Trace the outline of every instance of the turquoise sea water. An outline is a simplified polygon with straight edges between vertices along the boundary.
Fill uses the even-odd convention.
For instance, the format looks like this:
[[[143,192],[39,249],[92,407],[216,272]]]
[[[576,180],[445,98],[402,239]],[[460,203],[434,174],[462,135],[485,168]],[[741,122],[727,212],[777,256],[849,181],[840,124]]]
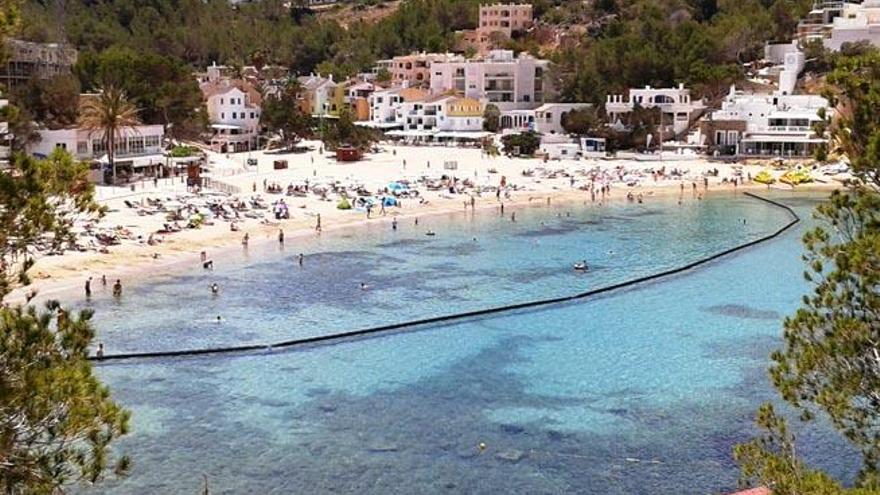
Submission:
[[[132,476],[100,488],[113,493],[195,493],[206,473],[214,493],[716,493],[735,488],[737,472],[731,458],[731,446],[753,434],[752,413],[758,404],[775,397],[765,375],[770,350],[779,345],[781,317],[793,311],[807,287],[801,280],[799,231],[683,275],[589,301],[299,350],[261,354],[102,365],[98,370],[120,401],[134,411],[133,434],[118,443],[136,461]],[[581,291],[676,266],[775,230],[787,221],[786,213],[745,197],[720,196],[701,201],[638,204],[544,206],[517,210],[516,224],[492,212],[423,219],[418,227],[406,222],[396,233],[384,224],[278,247],[270,244],[223,256],[213,273],[196,268],[177,277],[129,288],[120,303],[100,295],[93,302],[100,337],[110,352],[263,343]],[[855,457],[820,425],[799,432],[805,455],[843,477],[853,475]],[[807,219],[815,197],[783,195]],[[571,273],[571,263],[586,258],[595,269],[586,275]],[[297,252],[306,252],[306,265],[300,270],[290,259]],[[222,294],[211,297],[208,284],[219,282]],[[429,227],[439,234],[431,239],[422,234]]]

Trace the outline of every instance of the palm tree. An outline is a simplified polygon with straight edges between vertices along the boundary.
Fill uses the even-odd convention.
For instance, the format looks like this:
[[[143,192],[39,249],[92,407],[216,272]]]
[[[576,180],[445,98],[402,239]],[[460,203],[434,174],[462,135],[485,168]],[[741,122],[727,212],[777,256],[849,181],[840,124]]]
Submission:
[[[117,136],[128,128],[132,128],[140,124],[138,116],[139,109],[128,100],[124,92],[116,87],[109,86],[101,90],[97,96],[84,99],[80,104],[79,113],[79,126],[91,132],[100,134],[107,147],[107,157],[113,173],[113,184],[116,185],[116,177],[115,152]]]

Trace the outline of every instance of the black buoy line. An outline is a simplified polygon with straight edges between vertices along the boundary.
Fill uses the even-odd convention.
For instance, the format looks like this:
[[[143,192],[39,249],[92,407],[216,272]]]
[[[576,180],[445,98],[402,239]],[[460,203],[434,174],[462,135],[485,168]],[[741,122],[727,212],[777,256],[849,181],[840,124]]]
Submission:
[[[113,362],[194,356],[240,354],[277,349],[285,349],[318,344],[329,344],[353,338],[368,336],[414,327],[453,322],[482,316],[493,315],[524,309],[535,308],[580,300],[678,274],[701,266],[720,258],[776,238],[798,223],[801,219],[792,208],[776,201],[744,191],[746,196],[759,200],[786,211],[792,217],[787,224],[770,234],[711,255],[679,267],[571,295],[512,304],[447,315],[426,318],[318,336],[290,340],[269,344],[259,344],[212,348],[112,354],[101,357],[89,356],[89,360],[99,362]]]

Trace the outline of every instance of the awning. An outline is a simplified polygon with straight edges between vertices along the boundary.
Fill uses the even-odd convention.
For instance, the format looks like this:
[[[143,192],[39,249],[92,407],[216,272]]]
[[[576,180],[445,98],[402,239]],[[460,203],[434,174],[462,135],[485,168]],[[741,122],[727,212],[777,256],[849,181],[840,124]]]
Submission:
[[[792,135],[788,136],[784,135],[755,135],[751,136],[745,137],[740,141],[750,143],[824,143],[828,140],[821,138],[814,138],[803,135]]]
[[[443,138],[466,139],[482,139],[493,134],[485,131],[441,131],[434,134],[435,137]]]
[[[166,157],[161,154],[153,154],[149,155],[117,157],[115,159],[117,166],[122,165],[130,166],[133,168],[142,168],[150,166],[163,165],[166,163]],[[102,163],[106,163],[106,161],[98,160]]]
[[[354,123],[356,125],[369,128],[382,129],[391,129],[403,127],[403,123],[391,122],[385,122],[363,121],[358,121]]]
[[[390,136],[409,137],[431,137],[435,134],[432,132],[413,130],[395,130],[385,133]]]
[[[222,124],[211,124],[210,127],[215,129],[222,130],[228,130],[245,129],[241,126]]]

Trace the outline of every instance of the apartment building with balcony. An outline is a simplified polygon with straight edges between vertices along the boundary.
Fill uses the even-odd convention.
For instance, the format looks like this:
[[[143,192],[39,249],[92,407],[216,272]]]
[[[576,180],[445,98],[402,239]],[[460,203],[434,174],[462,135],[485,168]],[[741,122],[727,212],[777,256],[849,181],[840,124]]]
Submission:
[[[800,21],[797,31],[799,42],[804,43],[816,40],[821,41],[825,47],[831,50],[839,50],[846,43],[852,43],[866,41],[876,46],[880,46],[880,0],[866,0],[861,3],[836,1],[820,2],[816,3],[808,15]]]
[[[427,53],[421,52],[378,61],[373,71],[375,73],[385,70],[390,74],[390,85],[408,87],[428,87],[430,83],[432,65],[436,63],[464,61],[464,56],[448,53]]]
[[[432,94],[445,94],[454,93],[496,105],[502,112],[512,110],[533,109],[543,104],[546,85],[546,73],[549,62],[522,53],[516,58],[511,50],[492,50],[484,57],[465,60],[437,63],[433,64],[431,70],[430,89]]]
[[[790,95],[780,93],[745,93],[732,86],[720,109],[710,113],[700,121],[700,133],[705,136],[706,144],[722,153],[746,156],[779,157],[810,157],[818,146],[827,142],[827,137],[818,135],[813,129],[814,124],[820,121],[819,110],[828,107],[827,99],[814,95]]]
[[[32,78],[48,79],[57,75],[70,74],[72,66],[77,62],[78,52],[72,46],[60,43],[41,43],[12,39],[5,39],[2,44],[7,56],[5,64],[0,65],[0,79],[9,87],[25,82]]]
[[[531,4],[491,4],[480,6],[477,28],[458,32],[462,39],[463,47],[474,47],[478,53],[485,53],[494,48],[497,43],[511,38],[515,33],[525,31],[533,26],[533,8]]]

